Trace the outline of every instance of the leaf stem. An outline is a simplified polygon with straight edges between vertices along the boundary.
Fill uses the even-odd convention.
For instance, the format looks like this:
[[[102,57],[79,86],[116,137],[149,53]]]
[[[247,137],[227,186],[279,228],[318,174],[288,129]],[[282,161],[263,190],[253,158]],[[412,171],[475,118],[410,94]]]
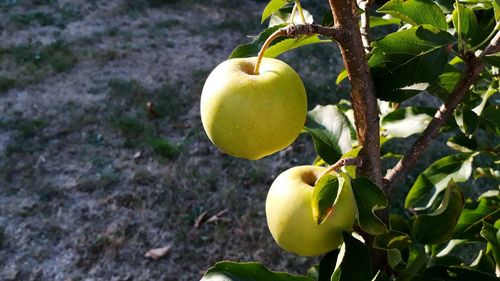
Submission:
[[[297,9],[297,3],[295,3],[293,7],[291,15],[290,24],[294,25],[292,24],[294,24],[294,20]]]
[[[471,51],[475,51],[481,47],[479,46],[481,46],[490,41],[493,36],[495,35],[498,30],[500,30],[500,22],[497,22],[494,29],[492,31],[487,37],[487,38],[482,41],[482,42],[475,46],[471,48]]]
[[[300,0],[295,0],[295,4],[299,13],[299,16],[300,14],[302,24],[306,24],[306,22],[303,11],[302,7],[300,3]]]

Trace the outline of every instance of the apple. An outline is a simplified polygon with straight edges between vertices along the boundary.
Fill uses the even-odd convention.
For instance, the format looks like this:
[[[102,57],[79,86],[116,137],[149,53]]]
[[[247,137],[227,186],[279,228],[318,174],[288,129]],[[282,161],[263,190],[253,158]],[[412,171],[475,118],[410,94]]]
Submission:
[[[279,175],[273,183],[268,193],[266,201],[266,214],[268,227],[276,243],[285,250],[301,256],[315,256],[326,253],[339,247],[343,243],[342,231],[351,231],[354,224],[357,211],[356,203],[350,182],[341,185],[334,203],[332,212],[321,225],[317,225],[313,219],[311,204],[311,199],[315,182],[327,168],[316,166],[299,166],[287,170]],[[339,178],[339,183],[343,183],[343,178]]]
[[[304,126],[307,110],[307,100],[304,86],[298,74],[288,65],[280,60],[269,58],[263,58],[258,76],[253,74],[253,72],[257,57],[232,59],[223,62],[212,71],[203,87],[200,104],[200,110],[203,126],[210,140],[223,151],[235,157],[256,160],[274,153],[287,147],[296,139]]]

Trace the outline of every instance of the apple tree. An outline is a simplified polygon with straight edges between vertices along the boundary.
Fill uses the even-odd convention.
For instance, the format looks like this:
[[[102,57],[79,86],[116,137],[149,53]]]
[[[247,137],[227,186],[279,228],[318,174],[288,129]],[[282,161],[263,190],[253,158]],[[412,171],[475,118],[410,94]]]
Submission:
[[[212,142],[222,150],[235,157],[257,160],[287,147],[303,132],[310,135],[317,154],[316,160],[310,165],[291,168],[279,175],[270,188],[266,202],[266,218],[271,235],[282,249],[302,256],[322,256],[320,263],[301,276],[271,271],[259,263],[219,262],[207,271],[202,280],[262,281],[339,280],[497,280],[500,275],[500,201],[499,187],[500,171],[500,97],[499,92],[500,42],[500,0],[393,0],[377,3],[367,0],[324,0],[329,7],[322,16],[313,16],[296,0],[271,0],[264,9],[261,20],[270,24],[253,41],[235,48],[228,60],[216,67],[205,82],[200,105],[204,128]],[[344,64],[343,72],[328,74],[337,77],[337,84],[346,79],[350,82],[350,100],[330,105],[317,105],[307,113],[306,89],[297,73],[289,65],[274,58],[293,49],[325,42],[338,44]],[[446,143],[454,152],[433,162],[408,184],[408,175],[435,139],[443,135],[448,136]],[[423,93],[435,96],[442,104],[437,108],[413,106],[403,101]],[[403,155],[391,151],[390,141],[411,136],[416,139]],[[459,254],[470,244],[475,244],[472,263]],[[372,36],[372,28],[388,25],[384,36]],[[471,184],[482,183],[474,192],[464,190]],[[397,163],[386,170],[387,163]]]

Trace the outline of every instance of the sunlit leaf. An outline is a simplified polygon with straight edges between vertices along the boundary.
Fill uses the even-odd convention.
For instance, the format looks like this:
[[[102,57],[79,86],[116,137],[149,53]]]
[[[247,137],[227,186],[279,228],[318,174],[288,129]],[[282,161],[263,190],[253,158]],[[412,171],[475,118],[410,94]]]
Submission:
[[[331,40],[326,40],[322,39],[317,35],[313,35],[311,36],[305,36],[297,38],[291,38],[285,39],[279,42],[268,48],[264,54],[265,57],[269,57],[273,58],[278,56],[288,51],[301,47],[313,44],[322,43],[331,43]]]
[[[329,164],[333,164],[339,160],[341,156],[351,150],[355,137],[354,138],[355,133],[349,121],[342,111],[333,105],[323,106],[318,105],[308,113],[305,127],[312,137],[316,151],[323,160]]]
[[[446,31],[448,26],[447,24],[445,16],[443,12],[436,3],[430,0],[391,0],[378,9],[377,12],[389,14],[413,25],[419,25],[428,24]]]
[[[314,281],[306,276],[296,276],[285,273],[270,271],[261,264],[253,262],[246,262],[240,263],[226,261],[218,263],[207,271],[200,281],[267,281],[271,280],[276,281]]]
[[[414,134],[422,133],[432,119],[437,109],[432,108],[416,107],[403,107],[405,108],[400,108],[390,113],[383,117],[381,122],[381,126],[383,130],[387,135],[391,137],[404,138]]]
[[[446,189],[444,197],[440,205],[436,210],[429,214],[419,215],[413,219],[412,232],[412,237],[419,242],[426,244],[436,244],[448,241],[452,236],[457,222],[463,209],[464,201],[463,195],[459,187],[451,180]]]
[[[428,208],[433,204],[441,191],[445,190],[451,178],[455,182],[464,182],[472,175],[472,164],[473,158],[471,153],[460,153],[447,156],[436,161],[420,174],[414,184],[411,188],[406,198],[405,205],[407,208],[412,206],[421,208],[423,207]]]
[[[375,83],[377,95],[381,100],[400,102],[426,89],[428,85],[433,84],[442,72],[447,62],[449,54],[448,46],[454,42],[455,38],[448,33],[432,26],[420,26],[405,30],[390,34],[374,42],[369,64]]]
[[[337,197],[340,185],[339,184],[339,179],[337,175],[325,174],[327,175],[322,176],[314,186],[313,193],[311,199],[311,206],[312,210],[313,218],[317,225],[319,225],[324,222],[324,221],[332,211],[334,203]],[[342,177],[342,184],[346,183],[345,182]]]
[[[478,239],[477,235],[481,229],[483,225],[483,221],[493,223],[500,218],[500,196],[495,196],[497,197],[481,198],[476,206],[466,206],[463,211],[459,219],[455,228],[454,235],[454,239]]]
[[[294,1],[292,0],[271,0],[267,5],[264,10],[261,17],[261,22],[263,22],[275,12],[279,10],[281,8]]]

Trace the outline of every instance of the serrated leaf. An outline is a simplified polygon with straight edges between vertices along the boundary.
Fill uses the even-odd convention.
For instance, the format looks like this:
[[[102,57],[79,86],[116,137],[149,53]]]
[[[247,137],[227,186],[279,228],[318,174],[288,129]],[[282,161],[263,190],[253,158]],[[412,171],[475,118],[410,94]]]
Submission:
[[[336,269],[331,277],[331,281],[342,281],[365,280],[371,280],[373,276],[371,265],[370,250],[366,245],[357,239],[345,233],[344,234],[344,243],[342,246],[340,255],[342,259],[340,264]]]
[[[267,29],[262,32],[257,36],[256,36],[252,42],[240,45],[233,50],[228,59],[237,58],[241,58],[257,56],[258,52],[259,52],[261,47],[269,36],[280,28],[285,27],[286,23],[281,25],[277,25]],[[278,38],[270,45],[271,47],[275,44],[279,43],[280,41],[284,40],[284,36],[283,38]]]
[[[388,35],[376,41],[372,45],[373,47],[369,61],[369,65],[374,78],[377,95],[380,99],[388,101],[400,102],[426,89],[428,85],[434,83],[442,72],[447,62],[449,54],[447,47],[454,42],[455,38],[448,33],[437,28],[426,25],[396,32]]]
[[[412,241],[409,235],[405,233],[397,231],[390,231],[390,232],[383,234],[375,236],[374,244],[373,247],[375,248],[387,250],[390,249],[397,249],[402,250],[406,248],[411,245]]]
[[[459,219],[455,228],[454,235],[454,239],[465,239],[476,240],[479,232],[483,225],[483,221],[493,223],[500,218],[500,200],[498,196],[495,198],[483,198],[479,200],[477,206],[469,207],[469,206],[464,209]]]
[[[290,275],[290,274],[278,272],[273,272],[264,267],[262,264],[253,262],[246,262],[240,263],[225,261],[214,264],[216,265],[209,269],[205,274],[200,281],[267,281],[271,280],[276,281],[313,281],[313,279],[303,276]]]
[[[332,211],[334,203],[337,197],[339,189],[340,189],[339,180],[337,175],[326,174],[320,178],[314,187],[313,192],[311,199],[311,206],[312,210],[313,218],[317,225],[319,225],[325,221]],[[342,181],[342,185],[343,183],[346,181]]]
[[[486,222],[483,222],[483,226],[480,232],[480,234],[488,243],[488,247],[490,248],[497,265],[497,269],[500,270],[500,230],[497,229],[492,225]]]
[[[388,114],[382,118],[381,124],[382,130],[384,130],[387,135],[391,137],[401,138],[405,138],[414,134],[422,133],[425,129],[432,119],[436,109],[432,108],[422,107],[403,107],[405,108],[400,108]]]
[[[452,18],[453,24],[458,34],[459,31],[462,37],[466,38],[470,38],[475,33],[477,26],[477,20],[473,11],[473,10],[463,5],[459,4],[458,8],[455,8],[452,14]]]
[[[268,18],[272,15],[272,14],[293,1],[287,0],[271,0],[266,6],[262,14],[261,19],[261,23],[262,23]]]
[[[448,26],[447,24],[445,16],[443,12],[436,3],[430,0],[391,0],[378,9],[377,12],[389,14],[413,25],[421,25],[428,24],[446,31]]]
[[[450,155],[442,158],[436,161],[420,174],[408,194],[405,201],[405,207],[428,208],[433,204],[441,191],[445,190],[451,178],[455,182],[464,182],[472,175],[472,164],[473,158],[471,153],[460,153],[458,154]]]
[[[478,145],[477,141],[475,136],[471,135],[470,137],[466,136],[462,133],[458,133],[460,134],[450,137],[447,141],[447,145],[457,151],[462,152],[468,153],[473,152],[477,149]]]
[[[389,232],[388,231],[387,227],[381,219],[376,216],[375,211],[387,207],[388,201],[384,194],[378,186],[377,186],[368,179],[364,177],[359,177],[351,181],[355,198],[358,209],[358,218],[360,227],[366,232],[373,235],[377,235]]]
[[[468,268],[461,267],[455,266],[433,266],[420,273],[411,280],[414,281],[469,281],[473,280],[490,281],[498,281],[498,278],[496,276],[492,275]]]
[[[313,35],[309,36],[304,36],[297,38],[291,38],[285,39],[277,43],[265,50],[264,56],[273,58],[278,56],[288,51],[301,47],[313,44],[322,43],[331,43],[331,40],[326,40],[320,39],[318,35]]]
[[[463,209],[464,201],[463,195],[459,187],[451,180],[450,180],[443,199],[440,205],[436,210],[429,214],[419,215],[414,218],[412,226],[412,236],[415,240],[424,244],[436,244],[445,242],[451,239],[457,222]]]
[[[348,119],[340,109],[336,106],[331,105],[323,106],[318,105],[312,110],[308,112],[305,128],[310,134],[312,136],[315,148],[318,154],[323,160],[329,164],[333,164],[339,160],[342,155],[351,150],[354,142],[353,134],[355,134]]]

